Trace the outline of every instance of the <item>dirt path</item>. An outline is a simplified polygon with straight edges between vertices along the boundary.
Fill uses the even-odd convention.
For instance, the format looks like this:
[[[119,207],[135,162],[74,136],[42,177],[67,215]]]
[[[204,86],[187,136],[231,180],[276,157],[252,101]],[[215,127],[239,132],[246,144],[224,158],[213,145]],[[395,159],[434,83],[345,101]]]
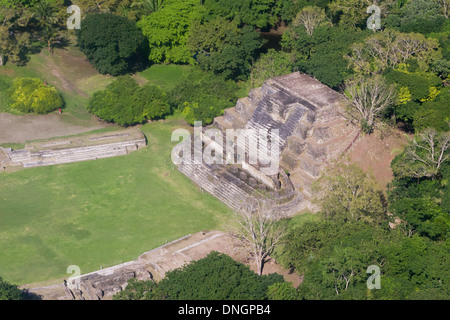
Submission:
[[[44,139],[53,137],[73,135],[106,127],[106,125],[98,121],[94,118],[83,126],[74,125],[64,121],[64,117],[70,117],[70,115],[51,114],[43,116],[37,115],[27,115],[17,116],[6,113],[0,113],[0,144],[7,143],[24,143],[31,140]]]

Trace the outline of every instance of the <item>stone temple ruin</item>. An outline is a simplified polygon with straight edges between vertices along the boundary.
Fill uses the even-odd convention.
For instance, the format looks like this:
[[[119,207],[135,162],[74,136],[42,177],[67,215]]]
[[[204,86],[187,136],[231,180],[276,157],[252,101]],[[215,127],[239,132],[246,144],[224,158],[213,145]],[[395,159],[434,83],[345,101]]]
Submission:
[[[251,91],[248,97],[239,100],[234,108],[225,110],[224,115],[216,118],[211,126],[220,130],[225,138],[227,129],[278,129],[280,140],[280,156],[278,173],[271,175],[264,174],[259,163],[251,165],[246,160],[239,164],[213,164],[185,162],[179,165],[178,169],[200,187],[222,201],[234,210],[241,210],[246,203],[259,199],[271,200],[273,209],[284,215],[292,215],[306,209],[316,212],[317,208],[312,204],[313,193],[311,189],[313,182],[317,180],[328,161],[335,159],[348,150],[359,137],[359,129],[344,116],[345,97],[311,77],[297,72],[268,80],[262,86]],[[203,148],[215,141],[203,135]]]
[[[123,155],[146,146],[146,140],[144,135],[138,128],[123,130],[115,132],[111,132],[83,135],[61,139],[53,139],[42,141],[37,141],[27,144],[23,150],[13,150],[10,148],[0,148],[0,171],[9,167],[13,167],[17,166],[26,168],[53,165],[112,157]]]

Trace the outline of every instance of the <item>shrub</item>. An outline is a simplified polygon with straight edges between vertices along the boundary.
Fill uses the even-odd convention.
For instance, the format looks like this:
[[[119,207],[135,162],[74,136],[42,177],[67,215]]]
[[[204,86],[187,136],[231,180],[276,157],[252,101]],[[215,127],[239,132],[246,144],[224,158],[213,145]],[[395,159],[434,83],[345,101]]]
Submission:
[[[13,81],[12,86],[8,89],[11,102],[11,108],[24,113],[46,114],[64,106],[64,102],[63,99],[55,88],[46,84],[39,79],[35,78],[18,78]]]
[[[148,119],[156,119],[161,118],[170,112],[170,108],[167,96],[159,87],[148,85],[141,87],[129,75],[120,77],[112,83],[104,90],[96,92],[94,94],[88,103],[87,109],[104,121],[117,123],[122,126],[127,126],[142,123]]]

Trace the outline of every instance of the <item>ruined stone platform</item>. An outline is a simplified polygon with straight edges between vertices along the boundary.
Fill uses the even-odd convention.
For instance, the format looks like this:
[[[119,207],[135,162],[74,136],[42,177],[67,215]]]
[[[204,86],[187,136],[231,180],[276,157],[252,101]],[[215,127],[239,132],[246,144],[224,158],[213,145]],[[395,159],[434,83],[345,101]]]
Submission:
[[[253,89],[247,98],[240,99],[234,108],[226,109],[223,116],[215,118],[212,127],[221,130],[225,137],[227,129],[279,130],[280,144],[280,166],[277,174],[266,175],[262,172],[263,164],[250,164],[246,161],[238,165],[215,165],[182,163],[178,169],[200,187],[215,196],[234,210],[242,209],[245,204],[254,199],[271,201],[274,210],[283,215],[292,215],[304,210],[316,211],[319,209],[311,202],[314,197],[312,186],[330,160],[336,159],[347,151],[359,136],[359,128],[351,123],[345,116],[345,108],[346,98],[342,95],[307,75],[296,72],[268,80],[259,88]],[[214,142],[203,138],[204,147]],[[258,143],[252,143],[246,148],[254,148]]]
[[[37,141],[26,144],[25,148],[21,150],[4,149],[0,148],[0,170],[8,167],[17,166],[26,168],[33,167],[37,167],[99,159],[124,155],[146,146],[146,139],[142,132],[137,128],[130,129],[111,132],[92,134],[88,134],[71,137],[51,139],[41,141]]]
[[[45,300],[111,300],[113,295],[125,289],[130,279],[134,278],[140,280],[151,280],[160,281],[167,272],[183,266],[188,263],[206,257],[212,250],[234,256],[239,249],[239,241],[230,235],[219,231],[203,231],[194,234],[185,236],[154,249],[143,253],[136,259],[131,261],[78,276],[69,278],[56,284],[47,286],[26,285],[21,288],[26,289],[35,294],[39,295]]]

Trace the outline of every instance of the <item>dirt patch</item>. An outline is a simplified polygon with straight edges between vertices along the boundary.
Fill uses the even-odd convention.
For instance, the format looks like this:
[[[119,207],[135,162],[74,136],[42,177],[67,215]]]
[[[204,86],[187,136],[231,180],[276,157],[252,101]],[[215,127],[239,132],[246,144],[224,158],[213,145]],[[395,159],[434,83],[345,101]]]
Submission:
[[[24,143],[31,140],[44,139],[55,137],[74,135],[106,127],[109,125],[99,122],[94,116],[82,126],[70,124],[66,121],[63,121],[64,117],[73,117],[70,115],[50,114],[45,116],[37,115],[27,115],[17,116],[6,113],[0,113],[0,144],[7,143]]]
[[[408,140],[404,132],[399,130],[390,128],[383,131],[377,130],[373,133],[369,135],[362,135],[361,137],[350,150],[348,154],[350,162],[357,164],[364,170],[373,173],[380,186],[384,190],[386,190],[387,184],[393,179],[393,174],[390,165],[391,162],[394,158],[402,149]]]

